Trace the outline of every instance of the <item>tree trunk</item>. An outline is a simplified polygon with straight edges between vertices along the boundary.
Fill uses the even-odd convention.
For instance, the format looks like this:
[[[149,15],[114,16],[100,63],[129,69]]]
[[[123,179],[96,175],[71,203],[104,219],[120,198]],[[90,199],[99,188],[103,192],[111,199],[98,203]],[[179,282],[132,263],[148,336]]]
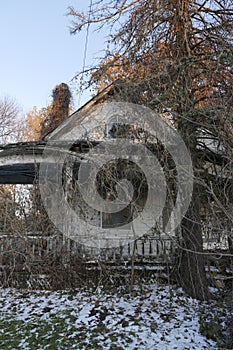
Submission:
[[[203,244],[201,223],[200,222],[199,209],[201,201],[200,191],[201,189],[196,185],[194,185],[193,198],[185,217],[183,219],[181,224],[182,232],[182,241],[179,253],[178,280],[185,292],[194,298],[201,300],[207,300],[210,296],[208,289],[208,287],[205,270],[205,260],[203,252]]]

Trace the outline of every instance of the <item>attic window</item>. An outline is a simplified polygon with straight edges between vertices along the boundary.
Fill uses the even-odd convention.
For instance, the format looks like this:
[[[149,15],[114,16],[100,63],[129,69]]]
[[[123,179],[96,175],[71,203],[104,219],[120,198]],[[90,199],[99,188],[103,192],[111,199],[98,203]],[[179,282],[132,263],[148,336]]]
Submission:
[[[129,138],[132,133],[131,131],[131,127],[129,124],[116,122],[111,122],[106,125],[106,137],[109,138],[115,139],[116,138]]]

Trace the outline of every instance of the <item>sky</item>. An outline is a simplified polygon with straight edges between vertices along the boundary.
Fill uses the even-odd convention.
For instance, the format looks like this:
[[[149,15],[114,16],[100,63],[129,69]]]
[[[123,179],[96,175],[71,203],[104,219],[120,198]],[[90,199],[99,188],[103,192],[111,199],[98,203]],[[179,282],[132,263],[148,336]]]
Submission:
[[[80,100],[78,89],[72,81],[76,73],[82,70],[83,66],[86,31],[74,35],[70,35],[69,28],[72,19],[66,16],[68,6],[71,5],[78,9],[84,10],[88,9],[89,1],[85,0],[9,0],[0,2],[0,41],[1,45],[0,68],[0,96],[9,96],[15,99],[24,113],[29,112],[35,105],[39,108],[46,107],[51,101],[51,94],[54,87],[62,82],[67,83],[72,89],[74,104],[76,108],[84,103],[90,97],[90,93],[84,93]],[[103,33],[97,33],[90,30],[88,42],[86,61],[86,66],[97,62],[97,57],[100,57],[104,46],[105,39]]]

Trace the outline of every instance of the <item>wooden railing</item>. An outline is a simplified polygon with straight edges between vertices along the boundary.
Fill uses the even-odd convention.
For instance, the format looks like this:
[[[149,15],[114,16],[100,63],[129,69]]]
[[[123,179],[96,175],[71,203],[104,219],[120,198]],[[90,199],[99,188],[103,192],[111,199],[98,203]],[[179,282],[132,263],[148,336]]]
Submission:
[[[78,242],[70,240],[66,237],[59,234],[55,234],[50,236],[44,236],[39,232],[34,233],[29,233],[26,235],[13,235],[5,233],[0,235],[0,265],[3,265],[7,263],[7,256],[14,254],[20,254],[23,256],[29,256],[33,261],[49,255],[54,258],[62,253],[67,261],[73,256],[77,255],[85,261],[89,261],[97,259],[101,259],[103,261],[126,261],[131,259],[133,255],[137,261],[147,261],[152,260],[162,261],[173,255],[175,248],[175,240],[166,235],[160,236],[154,236],[144,237],[120,247],[109,249],[104,249],[100,250],[96,248],[89,248],[78,243]]]
[[[113,249],[100,250],[83,246],[58,233],[49,236],[45,236],[40,232],[32,232],[25,235],[0,234],[0,285],[17,287],[42,288],[46,289],[57,288],[57,282],[61,286],[69,287],[75,285],[88,276],[92,281],[98,278],[109,278],[111,281],[118,276],[121,278],[131,278],[132,271],[140,275],[141,273],[171,282],[172,280],[177,244],[175,239],[166,235],[149,236],[141,238],[124,246]],[[231,283],[233,276],[232,268],[228,259],[227,264],[223,261],[225,267],[229,267],[224,271],[216,266],[216,256],[210,253],[206,266],[208,278],[212,281],[211,284],[215,285],[214,280],[218,279],[218,283]],[[222,249],[217,258],[218,264],[221,264]],[[217,247],[218,242],[211,242],[212,246]],[[77,281],[73,282],[73,275],[77,276]],[[69,280],[67,283],[66,278],[67,276]],[[205,241],[206,247],[209,247]],[[221,242],[222,247],[225,245]]]
[[[173,255],[177,246],[175,237],[172,237],[165,234],[143,237],[124,246],[110,249],[104,249],[100,250],[96,248],[91,248],[81,245],[77,242],[69,239],[59,233],[45,236],[40,232],[30,232],[25,235],[14,235],[7,233],[0,234],[0,265],[7,264],[7,256],[14,254],[17,254],[22,256],[29,256],[31,260],[35,260],[50,256],[52,259],[59,255],[63,254],[65,259],[68,261],[76,255],[85,261],[100,259],[103,261],[110,261],[114,262],[119,261],[126,261],[134,257],[136,261],[168,261]],[[216,238],[204,237],[204,250],[223,249],[227,249],[227,238],[225,237],[218,241]]]

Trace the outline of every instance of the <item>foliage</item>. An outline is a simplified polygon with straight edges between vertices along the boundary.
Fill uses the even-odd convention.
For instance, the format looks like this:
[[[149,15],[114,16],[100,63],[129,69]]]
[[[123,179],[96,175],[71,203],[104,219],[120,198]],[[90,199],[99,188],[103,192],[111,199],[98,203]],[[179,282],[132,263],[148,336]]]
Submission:
[[[46,107],[39,109],[35,106],[33,108],[26,116],[26,126],[24,134],[25,139],[29,141],[36,140],[43,138],[51,131],[59,125],[63,120],[67,118],[70,112],[71,93],[67,84],[61,83],[54,88],[52,95],[53,100],[51,104]]]
[[[40,138],[44,138],[47,134],[57,127],[60,123],[68,117],[70,111],[71,93],[67,84],[63,83],[57,85],[53,91],[52,98],[53,96],[53,100],[51,105],[50,110],[46,111],[49,113],[43,119],[40,124]]]
[[[25,131],[24,140],[33,141],[39,140],[40,138],[41,129],[41,125],[43,122],[51,112],[52,106],[51,108],[51,104],[46,107],[41,109],[39,109],[35,106],[34,105],[33,109],[26,114],[26,126]]]
[[[229,295],[226,295],[221,302],[217,302],[215,307],[211,309],[207,310],[205,305],[200,308],[199,321],[200,327],[200,331],[207,339],[211,339],[217,342],[220,348],[232,349],[233,339],[232,312],[232,303],[233,301],[231,293],[229,291]]]

